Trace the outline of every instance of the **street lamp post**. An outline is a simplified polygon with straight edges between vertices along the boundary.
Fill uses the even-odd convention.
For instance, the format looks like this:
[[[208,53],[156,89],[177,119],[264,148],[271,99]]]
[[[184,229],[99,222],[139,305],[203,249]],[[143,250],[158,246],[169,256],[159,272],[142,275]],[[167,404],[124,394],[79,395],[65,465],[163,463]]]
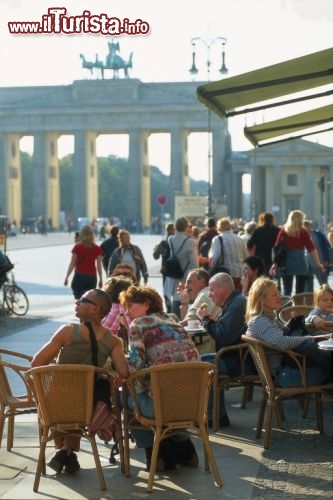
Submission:
[[[196,65],[196,50],[198,44],[202,44],[206,49],[207,53],[206,61],[207,75],[207,81],[210,82],[211,60],[211,50],[212,46],[219,43],[222,47],[222,57],[221,66],[219,70],[220,74],[227,74],[228,70],[225,63],[225,47],[227,39],[220,36],[208,41],[200,37],[195,37],[191,39],[192,49],[192,65],[189,71],[194,77],[199,71]],[[207,214],[209,217],[213,215],[212,204],[212,161],[213,155],[212,153],[211,112],[208,107],[208,121],[207,125],[208,139],[208,190],[207,194],[208,202]]]

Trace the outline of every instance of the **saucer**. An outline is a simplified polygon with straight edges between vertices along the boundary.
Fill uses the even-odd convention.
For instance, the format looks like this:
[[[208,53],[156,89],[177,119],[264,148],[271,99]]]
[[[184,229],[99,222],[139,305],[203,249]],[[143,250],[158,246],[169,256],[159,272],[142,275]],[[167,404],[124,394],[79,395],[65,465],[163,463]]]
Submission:
[[[190,333],[197,332],[204,332],[206,331],[204,327],[203,326],[199,326],[194,328],[191,328],[187,326],[184,327],[185,331],[186,331]]]
[[[333,350],[333,339],[329,339],[331,340],[327,340],[319,342],[318,341],[318,346],[323,349],[332,350]]]

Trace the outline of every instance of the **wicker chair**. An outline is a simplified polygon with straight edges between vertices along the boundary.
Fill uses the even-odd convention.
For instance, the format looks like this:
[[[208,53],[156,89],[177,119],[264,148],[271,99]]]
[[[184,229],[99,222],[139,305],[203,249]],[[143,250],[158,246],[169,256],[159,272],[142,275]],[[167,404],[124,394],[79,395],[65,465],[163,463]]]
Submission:
[[[313,306],[313,302],[314,296],[313,292],[303,292],[305,293],[300,293],[296,294],[291,297],[292,301],[295,306],[298,305],[306,305]]]
[[[292,351],[282,351],[274,346],[265,343],[258,339],[243,334],[242,338],[247,344],[254,360],[264,388],[263,395],[259,409],[256,431],[256,438],[261,437],[266,407],[268,408],[265,426],[264,448],[269,449],[271,442],[271,435],[273,416],[275,412],[277,418],[279,427],[283,428],[282,421],[285,417],[281,403],[282,399],[296,399],[306,403],[303,407],[306,413],[308,403],[312,395],[315,395],[317,423],[318,430],[323,433],[322,401],[326,398],[332,400],[332,397],[325,391],[332,391],[333,383],[315,386],[308,386],[306,380],[306,357]],[[301,386],[295,387],[282,388],[275,385],[274,380],[271,374],[267,358],[267,350],[272,351],[279,351],[289,356],[296,364],[301,373],[302,382]]]
[[[297,316],[302,315],[306,317],[313,308],[312,306],[306,305],[300,305],[296,306],[291,306],[285,307],[280,310],[278,314],[278,318],[279,320],[282,324],[286,324],[291,318]]]
[[[5,420],[8,419],[7,444],[7,450],[11,451],[14,440],[14,430],[15,416],[21,414],[36,413],[36,405],[30,388],[25,381],[23,375],[30,367],[31,356],[18,352],[4,349],[0,349],[0,447],[2,442]],[[16,392],[13,387],[13,383],[18,376],[24,385],[24,394],[19,395],[13,394]]]
[[[130,476],[129,441],[129,427],[136,423],[144,427],[152,429],[154,433],[154,440],[149,477],[147,488],[147,493],[152,491],[157,464],[158,453],[160,442],[167,437],[176,433],[188,433],[196,435],[202,439],[204,450],[205,467],[208,471],[210,465],[214,474],[215,482],[218,487],[222,487],[222,480],[213,454],[210,446],[207,428],[207,406],[209,391],[214,375],[214,369],[213,364],[198,361],[194,362],[171,363],[153,366],[135,373],[128,378],[126,386],[134,403],[135,415],[130,412],[125,403],[124,414],[124,435],[126,475]],[[155,419],[148,418],[141,414],[137,403],[136,392],[136,383],[137,379],[149,376],[150,378],[155,417]]]
[[[292,300],[290,296],[286,295],[280,295],[281,300],[281,304],[282,308],[288,306],[292,305]]]
[[[79,434],[90,441],[101,490],[107,489],[98,453],[95,436],[89,433],[88,429],[91,421],[93,406],[94,381],[96,372],[101,373],[106,371],[89,365],[67,364],[44,366],[33,368],[26,373],[26,377],[34,392],[38,407],[38,412],[41,438],[40,443],[40,450],[33,489],[37,493],[41,474],[45,472],[45,452],[47,443],[53,439],[55,432],[72,433]]]
[[[247,374],[246,365],[246,361],[250,355],[247,344],[243,343],[237,344],[221,348],[216,354],[214,362],[215,366],[215,373],[213,385],[213,429],[215,433],[219,427],[219,406],[220,392],[233,387],[244,387],[241,403],[241,407],[243,410],[246,406],[247,401],[251,401],[254,385],[261,385],[261,381],[258,374]],[[219,360],[224,354],[236,351],[239,359],[240,372],[236,375],[222,374],[218,372],[219,364]]]

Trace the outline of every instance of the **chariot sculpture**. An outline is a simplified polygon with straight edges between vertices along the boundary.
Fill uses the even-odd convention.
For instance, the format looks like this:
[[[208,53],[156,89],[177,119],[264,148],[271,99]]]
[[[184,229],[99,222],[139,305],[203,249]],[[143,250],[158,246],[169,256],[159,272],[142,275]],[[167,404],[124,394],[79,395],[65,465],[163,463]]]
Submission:
[[[110,41],[108,44],[108,54],[106,57],[105,62],[99,60],[97,53],[94,61],[90,61],[85,58],[84,54],[80,53],[82,68],[88,69],[92,75],[95,69],[101,76],[103,80],[104,78],[105,70],[109,70],[113,71],[113,78],[118,79],[119,77],[119,71],[122,70],[124,78],[129,78],[128,68],[132,68],[132,64],[133,52],[131,52],[127,61],[121,57],[120,53],[119,42]]]

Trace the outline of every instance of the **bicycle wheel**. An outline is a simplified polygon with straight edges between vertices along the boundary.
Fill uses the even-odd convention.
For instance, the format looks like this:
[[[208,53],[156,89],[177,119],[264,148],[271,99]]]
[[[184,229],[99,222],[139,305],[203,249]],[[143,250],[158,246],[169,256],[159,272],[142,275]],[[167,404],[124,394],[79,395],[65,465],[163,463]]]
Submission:
[[[28,298],[26,294],[23,289],[16,285],[9,285],[5,287],[4,294],[4,299],[9,310],[11,312],[16,315],[20,316],[24,316],[28,311],[29,307],[29,303]]]

